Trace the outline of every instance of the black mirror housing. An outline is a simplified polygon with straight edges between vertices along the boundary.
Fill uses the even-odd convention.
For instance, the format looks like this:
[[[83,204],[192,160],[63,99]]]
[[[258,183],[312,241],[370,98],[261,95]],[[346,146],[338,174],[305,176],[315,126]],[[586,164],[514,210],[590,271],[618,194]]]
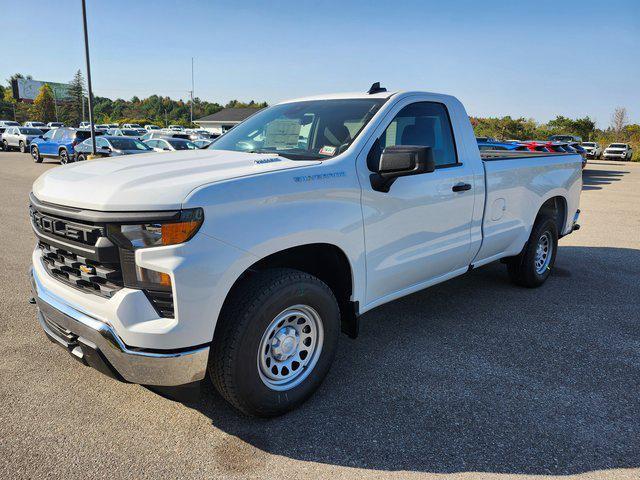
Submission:
[[[398,145],[386,147],[380,156],[378,164],[375,168],[376,172],[370,175],[371,186],[374,190],[382,192],[388,192],[395,179],[404,176],[414,175],[428,173],[435,171],[435,162],[431,146]]]

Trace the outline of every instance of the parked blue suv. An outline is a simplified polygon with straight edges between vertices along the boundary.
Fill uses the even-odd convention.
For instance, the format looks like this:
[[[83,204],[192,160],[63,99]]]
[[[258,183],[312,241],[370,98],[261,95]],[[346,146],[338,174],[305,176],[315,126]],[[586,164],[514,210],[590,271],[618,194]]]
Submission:
[[[61,165],[75,160],[75,152],[74,147],[86,139],[90,137],[90,130],[79,130],[72,128],[57,128],[49,131],[40,137],[33,139],[30,146],[30,152],[33,158],[36,163],[41,163],[45,157],[50,158],[59,158]],[[96,136],[103,133],[95,131]]]

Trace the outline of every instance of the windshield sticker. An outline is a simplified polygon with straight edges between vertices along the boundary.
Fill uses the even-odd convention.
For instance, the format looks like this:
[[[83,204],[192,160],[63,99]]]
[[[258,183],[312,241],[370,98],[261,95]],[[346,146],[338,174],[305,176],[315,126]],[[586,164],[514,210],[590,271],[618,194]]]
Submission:
[[[339,172],[335,172],[322,174],[318,174],[305,176],[298,176],[294,177],[294,181],[299,183],[302,182],[307,182],[327,179],[341,177],[345,177],[347,172],[341,171]]]
[[[334,146],[324,146],[319,150],[319,154],[324,155],[332,156],[334,155],[336,151],[336,147]]]
[[[276,119],[266,125],[265,132],[265,137],[263,147],[281,149],[293,149],[298,147],[299,138],[301,126],[299,119]]]
[[[275,162],[279,162],[282,160],[279,158],[267,158],[265,159],[259,159],[254,162],[257,165],[271,163]]]

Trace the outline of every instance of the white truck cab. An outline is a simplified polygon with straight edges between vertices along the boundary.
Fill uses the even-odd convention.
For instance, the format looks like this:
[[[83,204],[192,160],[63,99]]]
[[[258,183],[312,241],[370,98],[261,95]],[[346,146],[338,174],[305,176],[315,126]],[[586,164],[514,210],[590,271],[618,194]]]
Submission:
[[[332,362],[340,330],[355,338],[360,316],[373,308],[499,259],[506,263],[513,283],[531,288],[542,285],[554,267],[558,239],[577,228],[582,158],[575,153],[489,152],[481,157],[466,110],[455,97],[427,92],[389,92],[375,84],[368,92],[317,96],[284,102],[260,111],[204,149],[110,158],[68,165],[48,171],[34,183],[31,198],[31,219],[38,243],[33,253],[32,285],[40,323],[46,334],[88,365],[128,382],[155,385],[180,385],[210,377],[217,389],[236,409],[251,415],[274,416],[292,409],[309,397],[322,381]]]

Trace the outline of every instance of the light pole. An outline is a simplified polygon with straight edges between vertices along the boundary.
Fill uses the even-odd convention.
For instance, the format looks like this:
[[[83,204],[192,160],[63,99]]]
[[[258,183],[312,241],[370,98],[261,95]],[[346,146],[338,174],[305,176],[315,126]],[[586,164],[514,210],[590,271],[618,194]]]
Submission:
[[[192,56],[191,61],[191,79],[192,81],[191,98],[190,119],[191,127],[193,127],[193,111],[194,91],[194,59]]]
[[[92,154],[96,156],[96,145],[94,124],[93,117],[93,103],[92,88],[90,68],[90,62],[88,38],[86,11],[86,4],[85,0],[82,0],[82,5],[83,23],[84,31],[85,51],[87,75],[88,95],[88,110],[91,136],[92,150]]]

